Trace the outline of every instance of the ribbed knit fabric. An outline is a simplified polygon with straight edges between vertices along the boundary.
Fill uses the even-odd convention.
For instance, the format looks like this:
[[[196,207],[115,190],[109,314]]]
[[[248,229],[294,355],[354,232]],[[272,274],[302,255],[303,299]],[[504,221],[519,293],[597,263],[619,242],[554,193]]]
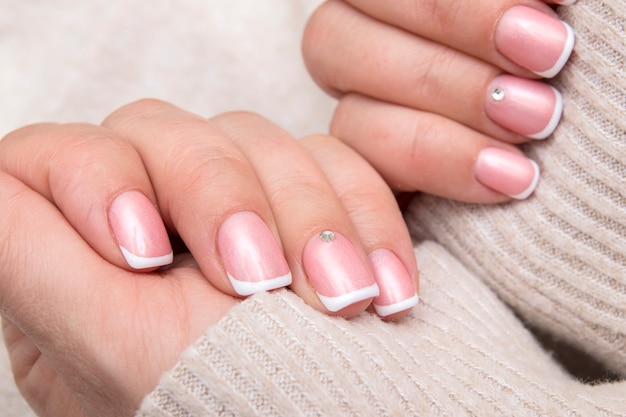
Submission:
[[[433,243],[419,245],[416,253],[421,260],[423,302],[408,319],[396,324],[385,323],[369,313],[350,321],[329,317],[314,311],[289,291],[258,295],[244,302],[188,349],[176,367],[163,378],[158,388],[146,399],[138,415],[154,417],[229,416],[510,416],[623,416],[626,412],[625,383],[590,386],[575,381],[562,371],[542,349],[519,321],[495,295],[442,248]]]
[[[560,8],[561,15],[576,29],[577,41],[571,61],[554,83],[563,92],[565,103],[564,118],[554,135],[546,141],[533,143],[524,150],[542,167],[542,179],[533,197],[526,201],[494,206],[463,205],[430,197],[419,198],[412,206],[409,222],[418,235],[438,240],[465,266],[486,283],[528,323],[589,353],[616,372],[626,377],[626,15],[626,2],[622,0],[580,0],[573,6]]]

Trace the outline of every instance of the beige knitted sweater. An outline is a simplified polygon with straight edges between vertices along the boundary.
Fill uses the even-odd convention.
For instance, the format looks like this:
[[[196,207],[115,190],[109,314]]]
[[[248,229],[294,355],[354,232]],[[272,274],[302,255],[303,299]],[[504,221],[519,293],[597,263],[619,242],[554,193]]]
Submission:
[[[288,291],[258,295],[242,303],[191,347],[143,403],[138,415],[175,417],[279,415],[368,416],[626,416],[626,370],[626,68],[626,2],[622,0],[582,0],[560,12],[576,28],[578,39],[572,62],[555,82],[566,97],[564,120],[553,137],[526,150],[542,166],[543,178],[533,199],[495,207],[466,206],[424,197],[415,200],[406,218],[416,238],[416,251],[422,275],[421,303],[407,320],[392,325],[366,314],[354,320],[331,319],[310,309]],[[118,105],[146,96],[158,97],[205,116],[239,107],[261,112],[298,136],[325,128],[333,104],[311,83],[298,57],[299,37],[307,15],[319,0],[122,0],[56,1],[1,0],[0,11],[0,135],[23,124],[45,120],[98,122]],[[1,417],[25,417],[28,412],[15,396],[3,359],[0,363],[0,413]]]
[[[577,31],[578,41],[570,64],[555,82],[566,98],[564,121],[550,140],[530,145],[526,151],[541,164],[544,177],[532,199],[499,206],[472,206],[426,197],[415,199],[407,216],[417,240],[416,249],[422,276],[421,304],[408,319],[390,325],[368,314],[350,321],[329,318],[314,312],[288,291],[258,295],[244,302],[186,351],[178,363],[142,405],[139,416],[206,416],[301,415],[404,416],[408,415],[475,416],[626,416],[626,382],[618,381],[626,372],[626,4],[621,0],[582,0],[560,13]]]

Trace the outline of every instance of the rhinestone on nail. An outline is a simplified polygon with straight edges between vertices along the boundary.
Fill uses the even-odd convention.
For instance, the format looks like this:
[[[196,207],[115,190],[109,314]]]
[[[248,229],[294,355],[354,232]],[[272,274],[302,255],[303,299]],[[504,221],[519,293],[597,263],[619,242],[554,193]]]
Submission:
[[[497,101],[502,101],[505,97],[505,93],[503,89],[498,87],[499,88],[494,89],[491,95],[494,100]]]
[[[331,231],[323,231],[319,236],[322,241],[327,242],[332,242],[335,238],[335,234]]]

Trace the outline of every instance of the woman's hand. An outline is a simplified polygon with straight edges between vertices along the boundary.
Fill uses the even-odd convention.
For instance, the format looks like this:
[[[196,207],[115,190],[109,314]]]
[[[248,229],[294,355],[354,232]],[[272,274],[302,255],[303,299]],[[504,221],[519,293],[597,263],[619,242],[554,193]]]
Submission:
[[[331,0],[324,3],[310,19],[303,41],[305,60],[314,79],[329,93],[340,99],[331,127],[331,133],[347,143],[372,163],[394,189],[404,191],[422,191],[463,201],[492,203],[529,196],[537,184],[540,169],[513,145],[548,137],[556,127],[562,112],[562,98],[555,89],[533,78],[554,76],[564,65],[572,50],[574,38],[570,27],[558,19],[551,7],[541,1],[529,0],[522,1],[402,0]]]
[[[288,286],[309,304],[326,313],[351,317],[370,307],[386,319],[401,317],[417,303],[418,276],[411,241],[392,194],[373,169],[349,148],[330,136],[316,136],[297,141],[262,117],[247,113],[228,113],[206,120],[163,102],[145,99],[117,110],[100,126],[83,124],[63,125],[33,125],[12,133],[0,142],[0,266],[0,304],[6,341],[18,387],[40,416],[131,415],[145,395],[156,386],[159,376],[175,363],[181,352],[244,297],[255,292]],[[173,250],[168,235],[185,243],[182,251]]]

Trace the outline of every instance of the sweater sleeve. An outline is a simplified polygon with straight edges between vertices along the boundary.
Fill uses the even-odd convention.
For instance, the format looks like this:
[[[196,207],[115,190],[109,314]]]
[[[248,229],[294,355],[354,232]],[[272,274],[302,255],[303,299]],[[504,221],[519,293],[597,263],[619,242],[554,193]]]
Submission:
[[[243,302],[185,352],[176,366],[163,377],[158,387],[144,401],[137,416],[163,417],[202,416],[268,416],[331,415],[335,416],[476,415],[556,416],[623,415],[626,411],[626,385],[622,383],[588,386],[576,381],[555,364],[518,320],[496,296],[443,249],[432,242],[417,247],[422,277],[422,302],[410,316],[398,323],[386,323],[367,313],[353,320],[328,317],[313,310],[288,291],[257,295]]]
[[[554,338],[583,350],[610,369],[626,377],[626,204],[626,5],[623,0],[589,0],[558,9],[562,17],[574,27],[577,38],[572,58],[561,74],[551,82],[562,92],[564,100],[564,117],[553,136],[544,141],[532,143],[524,149],[542,168],[541,180],[532,198],[504,205],[468,205],[427,196],[415,200],[408,216],[410,227],[424,238],[434,239],[444,246],[464,265],[488,285],[529,324]]]

